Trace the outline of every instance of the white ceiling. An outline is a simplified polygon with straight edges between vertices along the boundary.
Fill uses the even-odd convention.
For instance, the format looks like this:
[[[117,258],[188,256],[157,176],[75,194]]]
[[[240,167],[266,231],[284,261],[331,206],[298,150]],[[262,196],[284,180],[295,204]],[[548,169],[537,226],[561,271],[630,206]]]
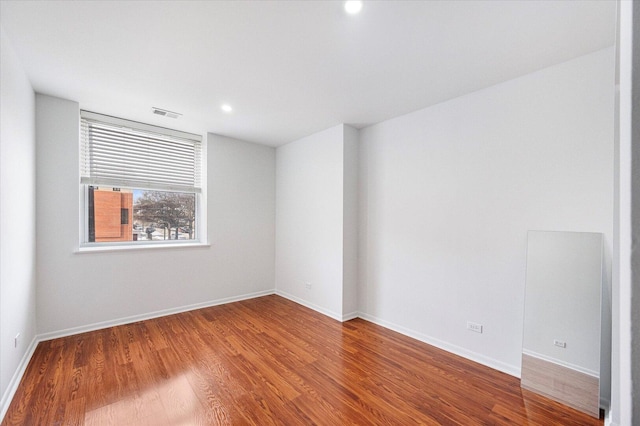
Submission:
[[[345,14],[342,1],[136,1],[0,1],[0,25],[16,51],[36,91],[80,102],[81,108],[196,133],[213,132],[275,147],[340,123],[362,127],[450,99],[614,44],[616,1],[365,1],[360,15]],[[151,106],[185,114],[177,120],[152,115]],[[230,115],[220,110],[222,102],[235,107]]]

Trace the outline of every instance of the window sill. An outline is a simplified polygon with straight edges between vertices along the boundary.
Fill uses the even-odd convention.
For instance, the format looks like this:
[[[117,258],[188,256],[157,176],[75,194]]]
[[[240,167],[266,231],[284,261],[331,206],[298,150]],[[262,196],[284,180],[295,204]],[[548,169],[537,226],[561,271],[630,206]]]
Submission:
[[[109,252],[132,251],[158,250],[167,249],[199,248],[206,248],[212,246],[207,243],[193,243],[166,243],[144,244],[101,245],[97,246],[80,246],[75,252],[75,254],[100,253]]]

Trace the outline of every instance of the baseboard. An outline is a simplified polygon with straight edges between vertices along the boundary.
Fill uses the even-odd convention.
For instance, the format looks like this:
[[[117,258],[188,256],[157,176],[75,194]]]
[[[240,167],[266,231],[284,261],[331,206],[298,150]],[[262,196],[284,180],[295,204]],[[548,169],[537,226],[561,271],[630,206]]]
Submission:
[[[348,321],[359,317],[359,312],[356,311],[348,314],[343,314],[342,317],[342,322]]]
[[[618,423],[613,421],[611,411],[609,410],[605,410],[604,422],[604,426],[620,426]]]
[[[0,401],[0,423],[3,421],[12,400],[29,363],[34,353],[39,341],[37,334],[32,340],[9,383],[9,384]]]
[[[309,302],[296,296],[290,294],[281,290],[276,289],[275,294],[290,300],[301,305],[318,312],[331,318],[341,322],[343,321],[343,316],[331,311]]]
[[[508,374],[520,378],[520,368],[516,366],[510,365],[486,356],[449,343],[390,322],[383,320],[371,315],[359,313],[359,317],[366,320],[392,330],[413,338],[446,351]]]
[[[260,297],[273,294],[275,293],[272,289],[263,291],[209,301],[190,305],[186,305],[174,308],[156,311],[144,314],[136,315],[113,320],[95,323],[83,326],[75,327],[57,331],[45,333],[38,335],[39,341],[44,341],[98,330],[115,326],[123,325],[141,321],[175,314],[214,306],[229,303]]]

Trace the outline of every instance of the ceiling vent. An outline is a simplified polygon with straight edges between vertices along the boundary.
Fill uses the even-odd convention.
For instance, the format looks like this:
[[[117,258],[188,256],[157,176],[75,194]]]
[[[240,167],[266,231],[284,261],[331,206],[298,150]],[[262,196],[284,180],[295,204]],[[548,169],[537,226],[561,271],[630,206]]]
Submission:
[[[154,107],[152,107],[152,111],[155,115],[164,116],[170,118],[175,118],[173,119],[179,118],[182,114],[175,112],[170,111]]]

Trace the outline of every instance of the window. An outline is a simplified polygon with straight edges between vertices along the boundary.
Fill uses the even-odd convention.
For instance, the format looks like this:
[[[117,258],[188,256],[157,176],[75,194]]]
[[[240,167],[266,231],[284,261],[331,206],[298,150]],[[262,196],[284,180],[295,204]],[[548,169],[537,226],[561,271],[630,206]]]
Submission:
[[[121,225],[128,225],[129,223],[129,209],[127,208],[121,208]]]
[[[200,136],[84,111],[81,111],[81,176],[80,183],[83,195],[84,246],[111,243],[128,244],[197,242],[200,220],[199,207],[201,195],[202,167],[202,144]]]

